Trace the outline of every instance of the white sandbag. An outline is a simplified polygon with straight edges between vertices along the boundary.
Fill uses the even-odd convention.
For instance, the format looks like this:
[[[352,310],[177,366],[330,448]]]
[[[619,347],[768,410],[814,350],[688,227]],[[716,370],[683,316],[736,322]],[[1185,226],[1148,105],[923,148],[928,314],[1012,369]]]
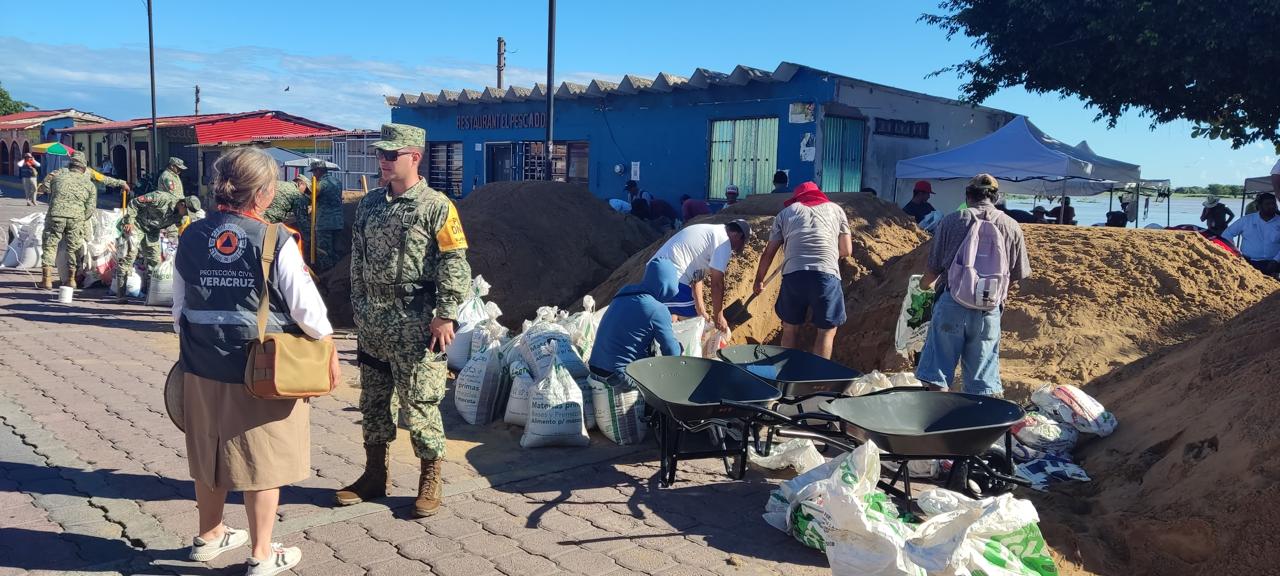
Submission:
[[[676,339],[682,347],[681,356],[703,357],[702,344],[703,336],[707,326],[706,318],[696,317],[675,322],[672,327]]]
[[[605,382],[593,374],[589,379],[596,426],[609,439],[620,445],[633,445],[643,441],[648,432],[648,425],[643,421],[644,401],[637,389],[622,378],[614,378],[615,383]]]
[[[1038,513],[1029,501],[1014,498],[1011,494],[977,500],[939,488],[932,488],[920,494],[916,502],[930,518],[916,530],[916,536],[906,543],[907,556],[931,573],[948,574],[983,574],[987,576],[1056,576],[1057,571],[1038,526]]]
[[[1072,426],[1059,422],[1047,415],[1040,412],[1031,411],[1026,413],[1025,417],[1011,428],[1015,440],[1020,444],[1031,451],[1059,455],[1069,453],[1077,443],[1079,432]]]
[[[748,447],[748,458],[751,463],[760,467],[772,470],[781,470],[789,467],[794,469],[801,474],[820,466],[826,461],[817,450],[812,440],[806,439],[792,439],[772,447],[768,456],[761,456],[755,450],[753,445]]]
[[[834,576],[923,576],[925,572],[909,560],[904,552],[906,540],[913,535],[912,527],[900,519],[899,511],[886,494],[876,488],[880,475],[879,448],[869,441],[849,454],[831,477],[817,484],[821,497],[816,502],[820,505],[822,514],[815,517],[826,530],[825,551]]]
[[[495,407],[501,385],[501,364],[499,356],[500,342],[491,340],[485,349],[471,358],[455,380],[455,407],[466,422],[475,425],[485,425],[490,423],[494,417]]]
[[[36,212],[20,218],[11,219],[9,229],[9,241],[4,255],[3,266],[7,268],[34,268],[40,265],[45,212]]]
[[[587,430],[596,427],[594,411],[592,407],[592,397],[588,380],[590,373],[585,363],[572,344],[570,336],[563,326],[553,320],[560,316],[560,311],[552,306],[539,309],[538,317],[522,334],[517,345],[517,349],[521,357],[530,368],[536,381],[541,381],[548,376],[553,363],[562,367],[569,372],[580,388],[583,404],[586,408],[585,417]]]
[[[173,306],[173,287],[174,259],[170,258],[161,262],[151,274],[145,304],[149,306]]]
[[[539,380],[530,395],[529,419],[521,439],[521,447],[528,448],[550,446],[587,446],[589,442],[584,416],[584,405],[582,391],[569,371],[555,360],[558,342],[552,341],[543,344],[551,349],[548,355],[552,360],[547,376]]]
[[[470,297],[460,305],[455,320],[457,324],[454,341],[445,349],[449,368],[456,371],[462,369],[469,359],[472,347],[471,342],[472,334],[477,325],[489,319],[483,299],[489,292],[491,286],[480,276],[476,276],[472,282],[472,291]]]
[[[717,351],[729,346],[732,336],[731,330],[727,330],[721,331],[713,325],[706,328],[701,344],[702,350],[702,357],[710,359],[718,359]]]
[[[1096,400],[1075,386],[1067,385],[1049,385],[1033,391],[1031,401],[1044,412],[1058,421],[1072,426],[1080,432],[1105,436],[1110,435],[1118,424],[1113,414],[1108,411]]]
[[[502,314],[500,308],[493,302],[486,302],[484,306],[488,319],[474,326],[469,349],[468,358],[487,348],[490,341],[505,342],[509,331],[506,327],[501,325],[496,319]]]
[[[132,298],[136,298],[142,296],[142,277],[139,271],[135,269],[128,276],[126,287],[126,295]],[[112,277],[112,282],[110,288],[110,294],[117,294],[119,282],[121,276],[117,270],[113,270]]]
[[[931,318],[934,299],[934,291],[924,289],[919,285],[923,275],[916,274],[909,277],[906,294],[903,300],[895,331],[895,350],[900,354],[917,353],[922,350],[928,331]]]
[[[857,378],[852,381],[845,391],[845,395],[857,396],[864,395],[895,387],[924,386],[911,372],[884,373],[874,370]]]
[[[509,375],[512,381],[504,416],[504,421],[508,424],[525,426],[528,421],[530,402],[530,395],[535,383],[530,369],[522,360],[516,359],[508,367]]]
[[[570,340],[581,358],[589,358],[591,353],[599,321],[595,314],[595,299],[589,295],[582,299],[583,311],[571,315],[562,320],[561,324],[570,335]]]

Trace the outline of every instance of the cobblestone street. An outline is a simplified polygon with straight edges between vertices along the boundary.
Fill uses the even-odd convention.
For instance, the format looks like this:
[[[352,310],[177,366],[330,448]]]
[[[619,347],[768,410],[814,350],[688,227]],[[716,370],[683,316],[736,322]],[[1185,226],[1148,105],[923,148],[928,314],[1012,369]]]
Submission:
[[[589,449],[520,449],[520,429],[500,424],[479,428],[462,423],[449,396],[443,405],[449,442],[444,510],[429,519],[412,519],[410,512],[418,468],[403,432],[393,448],[394,492],[386,501],[339,508],[331,505],[333,490],[357,477],[363,463],[356,388],[346,385],[333,396],[314,401],[312,415],[312,478],[283,490],[275,539],[304,549],[299,574],[588,574],[827,574],[825,557],[766,525],[760,515],[773,481],[752,470],[744,481],[729,481],[717,461],[682,464],[676,486],[659,490],[655,482],[657,451],[651,442],[637,448],[619,448],[595,433]],[[165,309],[112,302],[102,287],[77,291],[74,304],[57,304],[54,291],[39,290],[30,271],[0,269],[0,574],[60,572],[147,574],[240,574],[247,549],[226,554],[210,566],[185,561],[197,518],[182,435],[165,416],[161,389],[178,347]],[[31,213],[6,181],[0,221]],[[244,529],[247,520],[237,495],[227,507],[227,524]],[[353,339],[340,341],[348,384],[355,378]]]

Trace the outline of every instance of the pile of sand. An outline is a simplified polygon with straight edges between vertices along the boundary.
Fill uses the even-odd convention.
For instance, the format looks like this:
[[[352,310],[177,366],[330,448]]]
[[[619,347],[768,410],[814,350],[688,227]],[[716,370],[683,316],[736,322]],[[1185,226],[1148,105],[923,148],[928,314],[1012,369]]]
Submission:
[[[550,182],[504,182],[486,185],[474,191],[457,204],[469,244],[468,258],[474,275],[481,275],[493,286],[489,298],[503,310],[502,323],[517,329],[523,320],[531,318],[538,307],[549,305],[571,307],[580,303],[581,297],[603,281],[632,255],[650,245],[661,235],[640,219],[614,212],[607,203],[597,198],[584,186]]]
[[[870,278],[881,277],[886,266],[914,249],[928,237],[900,209],[871,195],[859,193],[836,193],[828,196],[844,208],[850,222],[853,244],[853,255],[841,262],[843,283],[847,294],[852,285]],[[746,302],[750,297],[756,269],[775,217],[789,196],[769,194],[750,197],[715,214],[696,219],[691,223],[721,223],[740,218],[747,220],[753,228],[753,238],[742,254],[733,257],[726,275],[726,307],[736,301]],[[781,280],[776,277],[768,282],[763,293],[748,304],[747,309],[750,319],[744,322],[730,318],[735,342],[760,343],[775,341],[780,335],[781,325],[773,309]],[[633,256],[591,293],[598,302],[605,303],[624,285],[638,282],[643,275],[644,266],[665,241],[664,237]],[[780,257],[773,262],[775,268],[781,265]],[[703,291],[710,299],[710,289]]]
[[[1089,389],[1116,415],[1120,425],[1114,434],[1081,447],[1076,454],[1095,481],[1067,487],[1037,501],[1047,539],[1065,562],[1060,562],[1064,574],[1160,574],[1164,575],[1273,574],[1280,559],[1274,536],[1280,529],[1280,429],[1274,424],[1280,415],[1280,356],[1276,355],[1280,339],[1280,294],[1275,294],[1193,341],[1169,348],[1094,382]]]
[[[1183,342],[1229,320],[1273,291],[1277,284],[1192,232],[1028,225],[1023,227],[1033,270],[1032,276],[1015,285],[1004,315],[1001,348],[1002,373],[1007,391],[1016,397],[1043,382],[1081,385],[1165,346]],[[837,336],[836,357],[859,369],[902,369],[911,365],[892,351],[893,331],[909,275],[922,272],[930,245],[926,244],[886,269],[883,282],[865,282],[846,291],[850,322]]]

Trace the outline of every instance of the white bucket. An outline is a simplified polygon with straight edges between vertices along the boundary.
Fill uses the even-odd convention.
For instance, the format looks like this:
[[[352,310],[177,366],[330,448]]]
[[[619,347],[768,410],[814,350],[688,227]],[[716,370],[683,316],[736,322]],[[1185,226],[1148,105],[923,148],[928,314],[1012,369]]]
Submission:
[[[74,288],[67,286],[60,286],[58,294],[58,302],[66,304],[69,304],[73,302],[73,298]]]

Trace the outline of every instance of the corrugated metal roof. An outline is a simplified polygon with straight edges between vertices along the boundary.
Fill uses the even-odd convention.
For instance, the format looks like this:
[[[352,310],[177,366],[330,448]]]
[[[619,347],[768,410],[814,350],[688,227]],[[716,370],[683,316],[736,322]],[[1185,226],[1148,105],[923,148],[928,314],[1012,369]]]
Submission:
[[[642,92],[670,92],[674,90],[705,89],[718,85],[739,86],[756,83],[789,82],[799,70],[806,70],[836,79],[841,79],[918,98],[922,98],[951,103],[958,102],[952,99],[915,92],[832,73],[814,68],[784,61],[773,71],[739,65],[729,74],[698,67],[689,78],[661,72],[652,81],[628,74],[617,83],[605,80],[593,80],[587,85],[564,81],[553,89],[556,99],[599,98],[615,94],[634,94]],[[390,106],[412,107],[450,106],[482,101],[487,102],[496,101],[489,87],[481,91],[464,90],[460,98],[457,93],[442,90],[439,97],[430,102],[414,96],[387,97],[386,101]],[[513,86],[508,88],[502,101],[546,100],[547,88],[540,84],[531,89]],[[486,99],[479,98],[480,94],[492,95]],[[976,109],[995,110],[977,105]]]
[[[260,110],[251,112],[206,114],[198,115],[157,117],[157,127],[166,127],[189,126],[196,127],[198,137],[202,126],[244,119],[271,119],[284,122],[292,126],[298,126],[305,129],[296,129],[274,130],[271,123],[261,125],[268,130],[257,134],[287,134],[295,132],[335,131],[339,128],[305,118],[271,110]],[[140,118],[131,120],[81,126],[58,130],[63,133],[130,130],[150,126],[151,118]],[[230,134],[238,134],[237,129],[228,129]],[[241,134],[251,136],[256,134]]]
[[[62,118],[71,118],[77,121],[96,122],[103,122],[109,119],[90,113],[78,111],[74,109],[58,109],[56,110],[38,110],[26,111],[0,116],[0,129],[24,129],[33,128],[47,121]]]
[[[265,134],[276,135],[295,135],[314,134],[317,130],[316,123],[309,121],[305,124],[289,118],[283,118],[272,114],[263,116],[255,116],[227,119],[221,121],[201,123],[195,126],[197,143],[209,143],[242,140]]]

